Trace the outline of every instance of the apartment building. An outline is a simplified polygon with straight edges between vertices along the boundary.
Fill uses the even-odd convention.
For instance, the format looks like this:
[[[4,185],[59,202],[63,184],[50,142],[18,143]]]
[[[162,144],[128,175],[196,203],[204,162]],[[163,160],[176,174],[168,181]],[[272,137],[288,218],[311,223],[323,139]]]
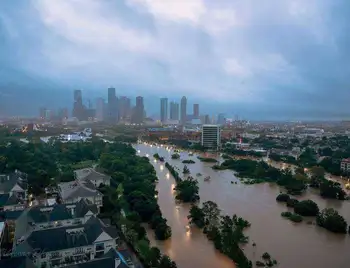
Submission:
[[[218,125],[203,125],[202,127],[201,144],[203,147],[216,150],[221,147],[221,137],[220,126]]]

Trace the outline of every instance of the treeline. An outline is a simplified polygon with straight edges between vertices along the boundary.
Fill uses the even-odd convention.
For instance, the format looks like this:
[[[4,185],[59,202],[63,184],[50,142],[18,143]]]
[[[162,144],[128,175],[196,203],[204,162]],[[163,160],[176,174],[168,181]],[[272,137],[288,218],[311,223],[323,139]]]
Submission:
[[[161,255],[159,249],[150,246],[145,229],[141,224],[148,223],[151,228],[154,229],[155,235],[158,240],[167,240],[171,235],[171,230],[161,212],[156,199],[157,193],[155,189],[155,185],[157,178],[154,168],[150,163],[148,157],[141,157],[136,155],[136,151],[129,145],[123,144],[109,144],[100,158],[99,165],[106,173],[111,174],[114,187],[104,187],[104,194],[103,207],[101,211],[103,217],[109,217],[120,228],[122,233],[128,244],[132,246],[142,261],[145,267],[175,268],[176,264],[170,260],[167,256]]]
[[[193,178],[192,176],[188,176],[187,178],[182,179],[179,174],[172,165],[171,165],[167,162],[166,161],[165,166],[169,171],[172,176],[173,176],[176,182],[176,186],[174,189],[176,192],[176,199],[186,203],[192,202],[196,202],[200,199],[199,194],[199,192],[198,181]],[[186,165],[185,167],[184,165],[183,173],[185,174],[189,174],[190,172]]]
[[[244,235],[244,230],[250,226],[250,223],[237,215],[229,216],[222,216],[217,204],[211,201],[208,201],[203,203],[201,208],[195,205],[191,207],[188,217],[190,224],[195,224],[198,228],[202,229],[204,234],[206,234],[207,238],[212,241],[216,249],[233,260],[238,267],[243,268],[249,268],[253,267],[253,263],[245,255],[243,251],[240,247],[241,244],[248,244],[248,237]],[[270,255],[267,252],[264,256],[263,261],[257,261],[256,264],[259,265],[264,264],[264,267],[271,267],[277,264],[277,261],[271,259]]]
[[[294,213],[289,211],[281,213],[281,216],[288,218],[295,222],[301,222],[304,216],[307,217],[316,217],[316,224],[332,232],[339,233],[345,233],[350,232],[350,227],[348,230],[348,225],[346,221],[335,209],[331,208],[327,208],[321,211],[318,206],[315,202],[311,200],[307,200],[299,201],[290,197],[288,194],[280,193],[276,198],[276,202],[285,202],[288,207],[293,208]]]

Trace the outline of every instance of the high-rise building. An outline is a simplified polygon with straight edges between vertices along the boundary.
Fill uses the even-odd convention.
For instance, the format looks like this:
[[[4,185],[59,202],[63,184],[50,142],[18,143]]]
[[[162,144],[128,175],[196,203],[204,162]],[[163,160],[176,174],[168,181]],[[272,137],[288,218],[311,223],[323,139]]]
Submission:
[[[46,114],[47,108],[43,107],[42,106],[39,110],[39,115],[40,119],[46,119]]]
[[[96,120],[99,121],[104,121],[105,109],[105,100],[102,98],[98,98],[96,101]]]
[[[79,120],[86,120],[85,106],[83,104],[82,91],[80,90],[75,90],[74,93],[74,99],[73,110],[72,114],[74,118],[75,117]]]
[[[166,123],[168,119],[168,99],[166,98],[161,98],[160,103],[160,113],[161,121],[162,123]]]
[[[179,120],[179,104],[175,102],[171,101],[173,102],[170,102],[170,119],[173,120]]]
[[[217,120],[217,124],[222,125],[224,125],[226,123],[226,119],[224,114],[222,113],[221,112],[218,116]]]
[[[187,99],[184,95],[181,99],[181,113],[180,120],[182,125],[186,124],[187,118]]]
[[[193,115],[194,119],[198,119],[199,117],[199,104],[193,104]]]
[[[201,145],[206,148],[212,149],[216,150],[220,148],[221,138],[221,133],[220,126],[218,125],[212,125],[206,124],[202,126],[202,128]]]
[[[131,102],[129,98],[125,96],[120,96],[118,104],[119,118],[124,121],[128,119],[129,119],[131,110]]]
[[[145,111],[144,108],[144,104],[143,97],[139,96],[137,97],[136,98],[136,106],[134,108],[132,122],[136,124],[140,124],[143,123]]]
[[[116,92],[115,88],[108,88],[108,112],[107,121],[112,124],[116,124],[118,121],[118,100],[116,96]]]

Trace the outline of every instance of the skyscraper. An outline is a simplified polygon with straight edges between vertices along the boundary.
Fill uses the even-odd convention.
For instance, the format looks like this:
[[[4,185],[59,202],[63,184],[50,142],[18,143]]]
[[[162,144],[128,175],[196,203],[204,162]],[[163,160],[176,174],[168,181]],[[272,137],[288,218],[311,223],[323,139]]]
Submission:
[[[107,117],[108,122],[114,124],[118,122],[118,101],[116,96],[116,92],[115,88],[108,88],[108,119]]]
[[[179,104],[175,102],[171,101],[173,102],[170,102],[170,119],[173,120],[179,120]]]
[[[139,96],[137,97],[136,98],[136,106],[134,108],[132,122],[138,124],[139,124],[143,123],[144,117],[144,106],[143,97]]]
[[[99,121],[104,121],[105,104],[105,100],[102,98],[98,98],[96,101],[96,120]]]
[[[187,99],[184,95],[181,99],[181,115],[180,120],[182,125],[184,125],[186,123],[187,119]]]
[[[168,99],[166,98],[161,98],[160,103],[160,111],[161,121],[162,123],[166,123],[168,119]]]
[[[193,104],[193,117],[196,119],[200,118],[199,117],[199,104]]]
[[[222,113],[221,112],[218,116],[217,120],[217,124],[220,125],[224,125],[226,123],[226,119],[224,114]]]
[[[83,104],[82,93],[82,91],[80,90],[74,90],[74,96],[73,113],[72,111],[73,116],[80,120],[86,120],[85,107]]]
[[[125,96],[123,96],[119,98],[118,107],[119,118],[124,121],[129,118],[130,114],[131,104],[131,102],[129,98]]]

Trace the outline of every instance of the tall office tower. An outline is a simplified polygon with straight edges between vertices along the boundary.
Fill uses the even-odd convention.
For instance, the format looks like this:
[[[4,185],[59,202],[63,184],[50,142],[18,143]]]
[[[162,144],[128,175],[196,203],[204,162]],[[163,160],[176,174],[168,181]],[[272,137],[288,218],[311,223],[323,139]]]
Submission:
[[[160,101],[160,113],[161,121],[162,123],[166,123],[168,119],[168,99],[166,98],[161,98]]]
[[[116,92],[115,88],[108,88],[108,110],[107,121],[112,124],[116,124],[118,121],[118,100],[116,96]]]
[[[61,108],[58,110],[57,117],[59,120],[60,120],[68,118],[69,114],[68,116],[68,109],[66,108]]]
[[[134,108],[133,117],[132,122],[136,124],[140,124],[143,123],[144,118],[145,114],[144,105],[143,97],[139,96],[137,97],[136,98],[136,106]]]
[[[202,128],[201,145],[206,148],[212,149],[216,150],[220,148],[221,138],[221,133],[220,126],[218,125],[210,125],[206,124],[202,126]]]
[[[124,121],[129,118],[130,115],[131,103],[130,99],[125,96],[123,96],[119,98],[118,107],[119,118]]]
[[[170,119],[173,120],[179,120],[179,104],[175,102],[170,102]]]
[[[217,124],[220,125],[224,125],[226,123],[226,119],[224,114],[222,113],[221,112],[218,116],[217,120]]]
[[[181,99],[181,111],[180,120],[182,125],[185,125],[187,120],[187,99],[184,95]]]
[[[100,121],[104,121],[105,109],[105,100],[102,98],[98,98],[96,101],[96,120],[102,122]]]
[[[199,117],[199,104],[193,104],[193,117],[196,119],[200,118]]]
[[[39,115],[40,119],[45,119],[46,115],[46,113],[47,109],[45,107],[41,107],[39,110]]]
[[[72,112],[74,118],[75,117],[80,120],[85,120],[86,118],[85,110],[85,106],[83,104],[82,91],[80,90],[75,90],[74,92],[74,96],[73,113]]]

